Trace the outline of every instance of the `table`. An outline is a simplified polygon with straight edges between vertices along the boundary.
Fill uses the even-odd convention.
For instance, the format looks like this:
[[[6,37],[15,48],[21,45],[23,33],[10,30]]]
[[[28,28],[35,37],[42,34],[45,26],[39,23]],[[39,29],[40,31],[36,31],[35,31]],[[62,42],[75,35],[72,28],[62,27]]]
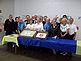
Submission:
[[[61,51],[73,53],[76,53],[76,47],[77,43],[76,45],[76,40],[71,40],[59,39],[51,38],[47,38],[45,41],[45,39],[31,38],[18,37],[18,43],[23,45],[30,46],[36,46],[43,47],[56,50],[57,51]]]
[[[12,42],[16,44],[18,46],[19,46],[18,43],[18,39],[17,41],[18,34],[11,34],[13,35],[8,35],[3,37],[2,41],[2,45],[6,44],[8,42]]]
[[[5,36],[4,36],[2,40],[2,45],[6,44],[8,42],[12,42],[16,44],[18,48],[21,43],[21,45],[30,46],[35,46],[47,48],[51,49],[55,49],[57,51],[61,51],[73,53],[79,55],[81,55],[81,40],[73,40],[59,39],[49,38],[45,39],[33,38],[29,38],[21,37],[16,34],[11,35]],[[15,49],[15,51],[16,51],[16,50]]]

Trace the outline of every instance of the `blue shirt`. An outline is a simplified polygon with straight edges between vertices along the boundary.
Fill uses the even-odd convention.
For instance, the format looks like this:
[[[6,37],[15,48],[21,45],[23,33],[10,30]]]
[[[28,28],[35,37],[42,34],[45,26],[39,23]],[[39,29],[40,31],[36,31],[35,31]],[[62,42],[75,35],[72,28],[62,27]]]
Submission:
[[[49,29],[51,25],[51,23],[46,23],[44,26],[44,30],[47,32]]]
[[[26,24],[25,22],[21,22],[23,23],[18,22],[18,30],[21,31],[25,28]]]

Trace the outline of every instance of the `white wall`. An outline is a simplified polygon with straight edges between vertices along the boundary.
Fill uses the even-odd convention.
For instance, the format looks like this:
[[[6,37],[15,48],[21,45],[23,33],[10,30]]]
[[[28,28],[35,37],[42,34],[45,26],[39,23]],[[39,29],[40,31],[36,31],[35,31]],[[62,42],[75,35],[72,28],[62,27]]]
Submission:
[[[2,13],[0,13],[0,16],[3,16],[3,20],[0,22],[4,22],[5,19],[8,18],[9,14],[12,14],[14,17],[14,0],[0,0],[0,10],[2,10]]]
[[[79,0],[15,0],[15,15],[24,15],[28,14],[33,15],[35,14],[40,15],[47,15],[51,17],[54,17],[56,15],[61,15],[65,14],[75,16],[79,16],[81,12],[81,5],[80,7],[81,1]]]
[[[81,5],[80,7],[81,3],[81,0],[14,0],[16,1],[12,0],[0,0],[0,10],[2,10],[2,13],[0,13],[0,16],[3,16],[3,20],[5,20],[7,17],[8,19],[9,14],[13,14],[15,16],[20,16],[29,14],[30,15],[36,15],[34,14],[39,15],[44,15],[42,16],[46,15],[52,18],[56,15],[60,15],[58,16],[65,14],[72,16],[75,18],[75,24],[79,26],[79,28],[80,28],[81,28],[80,22],[81,24],[81,19],[79,20],[76,18],[79,16],[81,16]],[[80,29],[79,30],[77,34],[77,39],[81,39],[81,29]],[[5,21],[1,21],[3,22]]]
[[[81,41],[81,28],[80,30],[81,26],[81,18],[80,20],[76,19],[79,17],[77,16],[81,16],[81,0],[15,0],[15,9],[14,13],[15,11],[15,16],[21,16],[29,14],[30,15],[36,15],[34,14],[39,15],[44,15],[42,16],[46,15],[52,18],[56,15],[62,16],[60,15],[66,14],[74,17],[75,19],[75,24],[79,26],[79,30],[77,34],[77,38],[75,39],[80,39]]]

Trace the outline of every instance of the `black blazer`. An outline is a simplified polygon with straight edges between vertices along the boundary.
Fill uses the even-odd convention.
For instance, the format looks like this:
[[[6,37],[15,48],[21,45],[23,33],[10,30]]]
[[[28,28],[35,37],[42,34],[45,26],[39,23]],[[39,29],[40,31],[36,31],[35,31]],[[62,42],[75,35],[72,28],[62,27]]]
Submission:
[[[13,32],[14,30],[14,22],[13,18],[11,23],[9,20],[10,19],[6,19],[5,23],[4,24],[4,30],[7,32]]]

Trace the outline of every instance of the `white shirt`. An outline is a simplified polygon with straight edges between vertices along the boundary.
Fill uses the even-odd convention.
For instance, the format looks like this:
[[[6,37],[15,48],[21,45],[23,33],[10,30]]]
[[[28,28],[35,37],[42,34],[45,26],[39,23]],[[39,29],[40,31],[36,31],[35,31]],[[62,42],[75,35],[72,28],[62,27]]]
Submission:
[[[71,35],[75,33],[73,32],[77,32],[77,28],[76,25],[72,24],[70,24],[70,28],[69,33]]]
[[[26,29],[32,29],[30,30],[34,29],[35,24],[27,24]]]
[[[43,25],[40,21],[39,25],[38,23],[36,23],[34,28],[38,31],[41,31],[45,29],[43,29]]]
[[[61,24],[60,24],[60,29],[62,32],[66,32],[68,28],[69,29],[70,28],[68,24],[65,25]]]

